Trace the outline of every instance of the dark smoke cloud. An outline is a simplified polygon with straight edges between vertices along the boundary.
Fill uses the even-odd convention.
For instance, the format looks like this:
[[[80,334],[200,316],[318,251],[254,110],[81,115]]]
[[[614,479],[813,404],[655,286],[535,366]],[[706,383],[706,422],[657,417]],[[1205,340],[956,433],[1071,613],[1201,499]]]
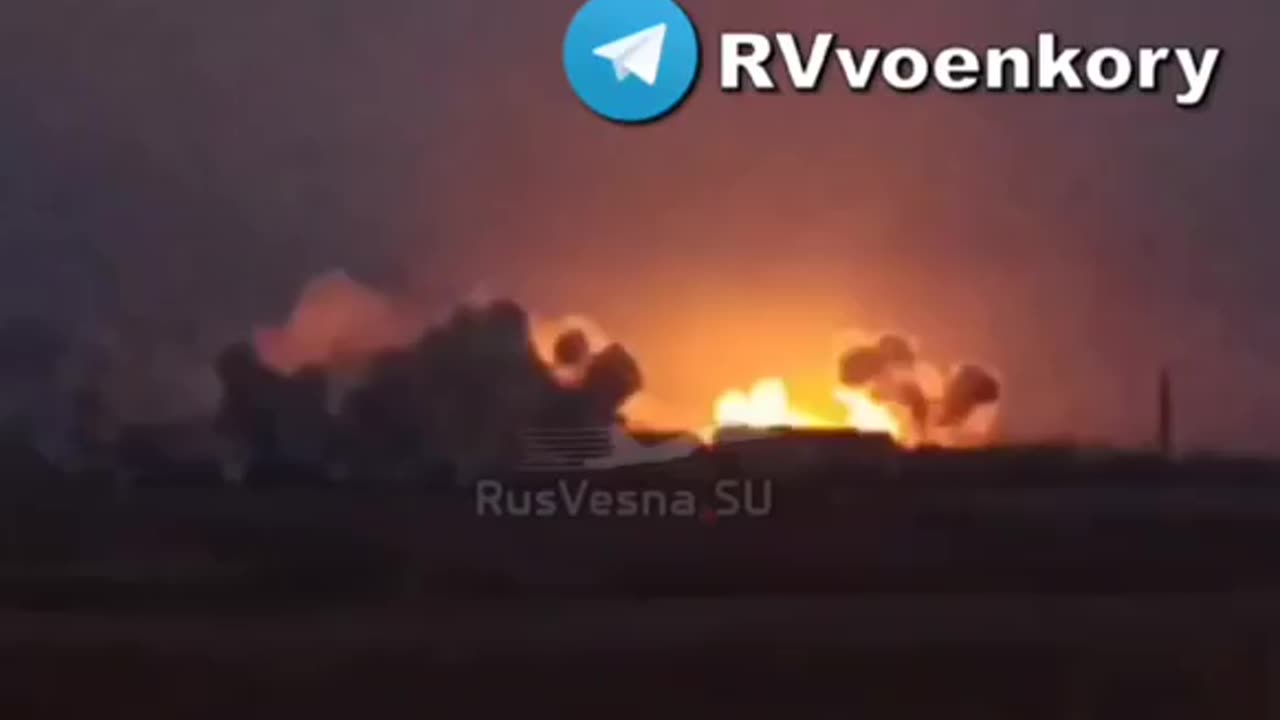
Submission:
[[[579,390],[589,401],[588,418],[614,419],[618,417],[618,412],[626,400],[642,388],[643,378],[638,363],[621,345],[613,343],[591,358]]]
[[[885,335],[880,338],[878,345],[878,350],[886,366],[891,368],[900,367],[909,367],[915,364],[916,358],[915,351],[910,342],[904,338],[894,335]]]
[[[869,384],[890,371],[897,369],[909,369],[916,363],[916,353],[907,339],[894,335],[884,335],[873,345],[852,348],[843,355],[840,361],[840,376],[843,383],[852,386]]]
[[[539,356],[533,341],[529,316],[517,303],[504,300],[459,308],[440,326],[430,328],[408,347],[383,349],[369,357],[364,377],[347,392],[336,414],[328,412],[325,400],[331,389],[331,369],[310,366],[291,374],[272,368],[248,344],[228,348],[217,365],[225,390],[220,418],[225,432],[240,443],[256,461],[298,463],[301,458],[322,456],[337,446],[337,459],[366,473],[447,464],[466,474],[497,468],[514,459],[519,431],[530,427],[602,425],[618,420],[621,406],[643,386],[639,365],[623,347],[614,343],[593,354],[583,332],[571,330],[561,334],[554,354],[562,362],[582,365],[582,373],[572,385],[563,384]]]
[[[914,380],[905,380],[894,385],[892,393],[886,399],[906,407],[917,428],[925,427],[928,421],[930,403],[928,398],[918,382]]]
[[[963,365],[954,372],[948,380],[942,401],[941,413],[938,422],[939,426],[950,427],[963,423],[977,408],[997,402],[1000,398],[1001,388],[997,379],[985,369],[974,365]]]
[[[916,439],[920,441],[950,443],[956,440],[953,430],[963,427],[978,408],[995,404],[1000,398],[1000,385],[991,372],[977,365],[967,364],[960,367],[938,387],[938,374],[933,365],[921,359],[912,343],[900,335],[885,334],[873,342],[848,348],[839,358],[838,369],[841,382],[849,387],[867,388],[876,399],[902,408],[912,425]]]
[[[280,419],[277,415],[285,395],[283,387],[287,380],[265,366],[248,344],[236,344],[226,349],[216,361],[216,369],[223,391],[223,395],[217,417],[217,426],[231,439],[253,447],[261,454],[274,453]]]
[[[840,360],[840,374],[841,380],[844,384],[854,386],[864,385],[872,381],[880,375],[884,368],[883,359],[875,348],[856,348],[845,353]]]
[[[575,328],[566,331],[557,338],[553,348],[554,361],[560,366],[576,366],[585,362],[590,353],[590,344],[586,335],[582,330]]]

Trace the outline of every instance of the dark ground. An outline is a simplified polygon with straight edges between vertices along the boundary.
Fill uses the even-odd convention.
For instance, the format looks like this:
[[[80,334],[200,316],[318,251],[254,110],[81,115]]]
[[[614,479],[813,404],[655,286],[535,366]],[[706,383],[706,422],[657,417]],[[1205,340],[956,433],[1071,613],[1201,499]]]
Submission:
[[[577,519],[559,521],[477,518],[466,495],[320,491],[140,490],[124,497],[40,492],[5,505],[0,582],[0,718],[292,718],[528,715],[633,717],[1102,718],[1280,718],[1280,564],[1280,493],[1256,483],[1202,487],[854,489],[848,492],[787,492],[771,517],[728,521]]]
[[[143,718],[361,717],[486,716],[499,713],[626,717],[676,716],[941,718],[1264,718],[1276,716],[1276,659],[1270,645],[1276,597],[1051,598],[959,597],[665,601],[613,603],[544,599],[536,603],[392,608],[265,620],[108,618],[5,615],[0,705],[5,717],[81,717],[109,710],[112,716]]]

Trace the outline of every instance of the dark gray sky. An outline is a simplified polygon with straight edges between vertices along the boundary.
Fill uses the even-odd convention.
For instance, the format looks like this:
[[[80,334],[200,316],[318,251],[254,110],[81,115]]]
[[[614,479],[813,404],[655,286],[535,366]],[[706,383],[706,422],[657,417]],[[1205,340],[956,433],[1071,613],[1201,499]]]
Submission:
[[[442,303],[480,285],[516,297],[543,313],[588,313],[638,355],[654,393],[674,403],[704,408],[719,389],[764,375],[798,372],[829,350],[830,334],[846,326],[907,332],[935,358],[990,362],[1006,382],[1005,426],[1018,436],[1079,435],[1136,443],[1152,433],[1156,368],[1173,363],[1183,436],[1193,445],[1280,451],[1279,269],[1280,97],[1271,31],[1280,24],[1280,8],[1262,0],[899,1],[888,3],[806,0],[686,0],[708,51],[720,30],[836,30],[847,44],[1015,44],[1051,28],[1072,44],[1222,45],[1226,51],[1211,103],[1195,112],[1177,109],[1169,91],[1155,96],[850,95],[835,82],[820,95],[722,95],[705,84],[673,118],[648,128],[619,128],[594,118],[575,101],[560,70],[560,43],[575,2],[385,0],[19,0],[0,7],[0,309],[111,329],[140,346],[203,347],[281,317],[307,277],[338,266],[379,287]]]

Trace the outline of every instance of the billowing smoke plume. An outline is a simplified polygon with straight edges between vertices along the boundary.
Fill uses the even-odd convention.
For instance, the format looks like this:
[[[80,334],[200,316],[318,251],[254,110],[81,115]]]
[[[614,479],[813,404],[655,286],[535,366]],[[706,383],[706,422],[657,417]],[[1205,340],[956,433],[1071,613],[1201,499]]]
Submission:
[[[910,370],[916,361],[914,350],[908,341],[895,335],[884,335],[874,344],[850,349],[842,357],[840,363],[840,374],[842,382],[850,386],[858,386],[870,383],[887,374],[903,369]]]
[[[192,352],[128,349],[101,330],[92,340],[62,338],[38,323],[16,321],[0,325],[0,429],[9,435],[20,432],[47,457],[95,456],[116,463],[131,453],[155,458],[158,446],[197,448],[261,478],[283,478],[295,469],[310,477],[347,469],[359,477],[418,476],[431,467],[473,477],[516,458],[520,431],[534,427],[598,426],[623,421],[636,428],[646,427],[643,371],[634,357],[584,317],[547,321],[506,299],[466,303],[433,324],[430,312],[357,283],[342,273],[329,273],[307,284],[285,324],[255,331],[251,339],[195,359]],[[983,441],[1002,391],[994,373],[967,363],[945,373],[923,360],[910,340],[891,334],[849,346],[839,359],[838,380],[893,408],[915,442],[954,444]]]
[[[963,423],[977,408],[994,403],[1000,399],[1000,386],[997,380],[985,369],[972,365],[963,365],[956,370],[948,380],[942,403],[941,414],[938,420],[939,425],[947,427]]]
[[[262,328],[255,332],[254,344],[258,354],[267,365],[288,374],[308,365],[332,367],[361,363],[373,355],[388,349],[408,347],[422,333],[427,323],[426,314],[410,304],[397,301],[355,281],[339,270],[313,278],[304,288],[286,324],[277,328]]]
[[[579,367],[588,359],[590,352],[590,346],[587,336],[580,328],[570,328],[560,335],[556,340],[553,347],[553,353],[555,364],[562,367]]]
[[[990,431],[991,412],[1000,398],[1001,387],[993,373],[977,365],[963,364],[946,373],[939,373],[933,365],[921,360],[912,342],[898,335],[886,334],[872,342],[856,344],[843,352],[838,361],[839,378],[846,386],[868,390],[876,400],[894,405],[910,420],[913,439],[919,442],[941,442],[950,444],[978,438]]]
[[[285,327],[256,334],[256,348],[244,346],[228,349],[218,365],[225,389],[221,418],[223,430],[245,448],[255,461],[291,465],[336,449],[343,462],[364,472],[380,467],[392,473],[442,464],[467,475],[482,472],[514,458],[519,431],[530,427],[603,425],[617,421],[623,404],[642,387],[639,365],[622,346],[611,342],[599,347],[585,328],[566,324],[540,348],[528,313],[514,302],[503,300],[461,306],[443,322],[409,335],[421,316],[340,275],[331,275],[310,284]],[[336,383],[345,385],[336,403],[332,402]]]

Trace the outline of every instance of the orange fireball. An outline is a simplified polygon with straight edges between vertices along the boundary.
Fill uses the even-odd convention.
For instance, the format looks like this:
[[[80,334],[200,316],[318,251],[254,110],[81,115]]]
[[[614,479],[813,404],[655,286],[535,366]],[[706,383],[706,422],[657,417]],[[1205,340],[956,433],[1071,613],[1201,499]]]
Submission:
[[[903,426],[891,408],[878,401],[865,391],[840,386],[834,390],[834,397],[846,410],[845,417],[840,419],[828,418],[792,405],[785,381],[779,378],[766,378],[757,381],[746,391],[735,389],[722,393],[715,403],[714,420],[715,428],[732,427],[769,428],[776,427],[819,428],[850,428],[865,432],[886,433],[898,441],[903,441]]]

